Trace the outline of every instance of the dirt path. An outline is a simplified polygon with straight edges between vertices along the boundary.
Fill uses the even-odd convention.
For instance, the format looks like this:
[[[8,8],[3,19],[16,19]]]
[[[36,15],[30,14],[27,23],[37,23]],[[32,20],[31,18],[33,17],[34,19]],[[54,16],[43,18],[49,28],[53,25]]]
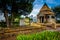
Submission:
[[[55,29],[54,29],[50,27],[46,27],[46,30],[52,30],[59,31],[60,33],[60,27],[58,27]]]
[[[12,32],[6,31],[4,34],[3,32],[1,37],[0,35],[0,40],[16,40],[16,35],[19,34],[29,34],[39,32],[46,30],[52,30],[59,31],[60,33],[60,27],[55,28],[57,29],[50,28],[52,27],[40,28],[31,28],[27,27],[29,28],[19,28],[13,31],[11,31],[12,29],[9,30]],[[7,34],[7,32],[8,32],[8,33]]]

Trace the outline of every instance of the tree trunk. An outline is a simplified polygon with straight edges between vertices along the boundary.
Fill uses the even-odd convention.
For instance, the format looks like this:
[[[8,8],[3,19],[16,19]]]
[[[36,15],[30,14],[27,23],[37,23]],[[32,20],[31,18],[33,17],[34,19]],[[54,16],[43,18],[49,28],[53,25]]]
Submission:
[[[11,26],[13,26],[14,16],[12,12],[11,16],[12,20],[11,18]]]
[[[9,21],[8,17],[8,13],[5,9],[4,13],[6,24],[8,28],[9,26]]]

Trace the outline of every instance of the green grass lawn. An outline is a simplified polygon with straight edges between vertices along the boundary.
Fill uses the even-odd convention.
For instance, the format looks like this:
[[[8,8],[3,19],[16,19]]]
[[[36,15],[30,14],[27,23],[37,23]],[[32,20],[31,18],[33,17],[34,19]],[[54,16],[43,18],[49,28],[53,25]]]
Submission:
[[[44,31],[42,32],[33,34],[23,35],[18,35],[16,39],[17,40],[60,40],[60,32],[52,31]]]

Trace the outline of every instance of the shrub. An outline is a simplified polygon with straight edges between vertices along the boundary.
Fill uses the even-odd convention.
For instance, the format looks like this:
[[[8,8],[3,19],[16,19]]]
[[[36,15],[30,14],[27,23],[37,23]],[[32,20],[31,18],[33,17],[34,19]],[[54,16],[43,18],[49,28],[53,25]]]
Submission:
[[[60,20],[56,20],[56,23],[60,23]]]
[[[6,22],[0,22],[0,27],[6,27]]]
[[[17,40],[60,40],[60,32],[52,31],[45,31],[38,33],[34,34],[24,35],[18,35],[16,39]]]

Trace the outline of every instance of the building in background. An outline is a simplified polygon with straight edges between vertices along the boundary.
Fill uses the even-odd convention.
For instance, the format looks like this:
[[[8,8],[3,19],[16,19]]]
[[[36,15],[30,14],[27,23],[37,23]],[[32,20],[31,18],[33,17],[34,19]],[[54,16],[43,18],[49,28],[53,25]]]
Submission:
[[[37,18],[38,22],[43,23],[50,23],[55,22],[55,13],[50,9],[46,3],[44,3],[43,7],[42,7],[37,16]]]

